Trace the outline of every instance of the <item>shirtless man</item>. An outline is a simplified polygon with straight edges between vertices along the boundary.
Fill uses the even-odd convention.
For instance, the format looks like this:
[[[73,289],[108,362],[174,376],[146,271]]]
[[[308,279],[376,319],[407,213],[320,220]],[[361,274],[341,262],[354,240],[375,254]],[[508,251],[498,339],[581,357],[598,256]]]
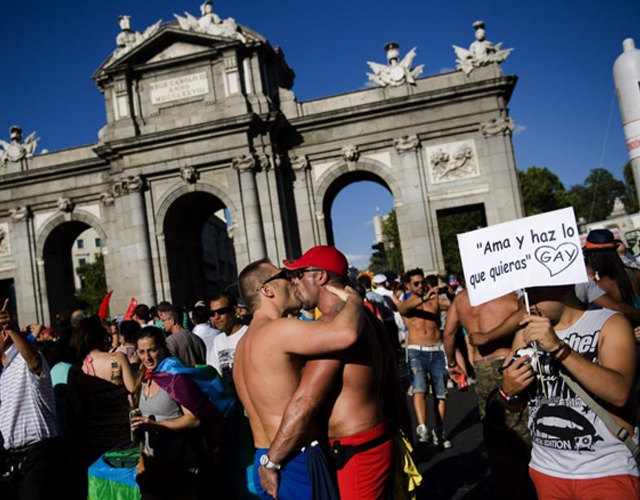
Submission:
[[[515,331],[515,326],[510,334],[479,346],[474,350],[474,368],[477,382],[476,391],[485,444],[499,498],[521,498],[520,491],[523,484],[528,482],[527,467],[529,458],[530,440],[527,424],[527,416],[518,412],[502,411],[500,402],[496,399],[491,400],[489,408],[498,408],[499,412],[491,411],[487,414],[487,402],[491,393],[501,384],[502,374],[500,370],[505,358],[509,356]],[[455,336],[459,327],[478,335],[488,332],[500,325],[519,308],[517,294],[511,293],[475,307],[470,305],[468,292],[465,290],[456,296],[448,311],[447,320],[444,332],[444,343],[449,368],[452,374],[459,372],[455,356]]]
[[[307,470],[307,461],[321,459],[322,455],[317,447],[308,445],[319,436],[316,426],[311,424],[305,428],[305,434],[299,442],[307,448],[305,452],[297,452],[284,461],[267,454],[267,449],[276,434],[286,407],[297,388],[306,357],[324,355],[346,349],[357,341],[362,319],[362,302],[355,292],[348,290],[335,290],[329,286],[328,294],[335,291],[344,302],[342,310],[334,319],[332,324],[317,322],[303,322],[286,316],[300,309],[300,301],[296,298],[287,272],[277,268],[266,260],[253,262],[240,273],[239,284],[241,296],[254,313],[252,324],[236,348],[233,371],[234,382],[240,399],[249,418],[256,448],[254,479],[260,498],[271,499],[260,486],[258,470],[262,468],[279,469],[282,478],[278,494],[281,499],[312,499],[311,482]],[[328,467],[324,461],[324,471]]]
[[[392,443],[386,419],[391,419],[401,426],[407,426],[408,410],[401,414],[402,402],[390,342],[382,323],[371,315],[367,315],[358,342],[343,352],[307,361],[300,385],[288,406],[277,435],[269,449],[269,456],[281,461],[296,447],[300,437],[309,423],[315,421],[327,422],[331,452],[337,472],[341,500],[387,498],[392,474]],[[313,247],[297,260],[285,262],[285,266],[296,273],[293,283],[304,310],[318,307],[323,314],[319,321],[334,326],[343,305],[330,291],[330,285],[344,287],[347,274],[347,261],[342,253],[330,246]],[[276,472],[261,468],[260,475],[266,491],[275,495],[278,479]]]
[[[435,428],[433,432],[434,445],[451,448],[451,442],[447,439],[443,428],[446,406],[447,393],[445,383],[445,378],[447,373],[445,355],[438,325],[439,316],[438,293],[438,279],[434,274],[425,278],[422,269],[417,268],[406,272],[404,280],[412,296],[398,303],[398,309],[408,329],[408,355],[412,376],[413,401],[418,424],[416,432],[421,442],[429,442],[431,437],[427,427],[427,413],[426,398],[428,378],[430,374],[435,400]]]

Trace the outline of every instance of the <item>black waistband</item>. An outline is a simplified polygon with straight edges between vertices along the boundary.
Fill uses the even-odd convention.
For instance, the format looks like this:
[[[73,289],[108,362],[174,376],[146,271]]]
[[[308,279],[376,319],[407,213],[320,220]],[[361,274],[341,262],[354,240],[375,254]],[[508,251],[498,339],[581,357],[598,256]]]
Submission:
[[[20,447],[8,449],[6,451],[8,455],[13,455],[24,454],[37,451],[43,450],[51,446],[57,442],[59,438],[55,437],[43,440],[36,443]]]
[[[343,445],[338,439],[331,444],[331,454],[336,464],[336,468],[339,470],[343,468],[354,455],[370,450],[390,440],[391,436],[387,429],[383,434],[367,442],[357,445]]]

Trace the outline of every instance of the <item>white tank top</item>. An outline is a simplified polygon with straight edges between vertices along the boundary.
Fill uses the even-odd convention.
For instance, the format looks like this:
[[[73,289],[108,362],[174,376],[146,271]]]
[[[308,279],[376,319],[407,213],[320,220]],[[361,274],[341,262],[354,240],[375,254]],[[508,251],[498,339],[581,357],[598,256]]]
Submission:
[[[536,397],[529,402],[530,417],[529,426],[533,443],[532,456],[530,466],[535,470],[551,476],[570,479],[586,479],[628,474],[636,476],[640,475],[637,465],[630,452],[623,442],[611,434],[602,420],[567,386],[560,376],[547,376],[547,384],[549,399],[545,398],[539,386]],[[604,324],[616,311],[606,309],[586,311],[580,319],[568,329],[556,331],[558,337],[570,345],[573,350],[594,363],[598,362],[598,342],[601,329]],[[638,428],[634,438],[638,439]]]

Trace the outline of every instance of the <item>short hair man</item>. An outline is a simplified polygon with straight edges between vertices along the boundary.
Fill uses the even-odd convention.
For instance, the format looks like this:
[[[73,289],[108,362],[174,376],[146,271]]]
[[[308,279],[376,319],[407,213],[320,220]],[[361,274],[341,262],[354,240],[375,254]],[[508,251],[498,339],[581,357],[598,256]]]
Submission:
[[[2,364],[2,371],[0,375],[0,433],[4,441],[6,466],[16,475],[9,485],[18,500],[48,498],[51,494],[55,497],[62,492],[59,487],[63,472],[60,467],[61,447],[58,441],[59,430],[53,389],[48,365],[44,357],[24,336],[6,308],[6,304],[0,312],[0,357]]]
[[[135,307],[132,319],[133,320],[139,323],[142,328],[149,325],[151,321],[150,311],[149,306],[143,304],[139,304]]]
[[[438,281],[436,275],[425,276],[421,268],[406,271],[405,278],[410,294],[408,298],[397,305],[408,331],[408,355],[412,378],[413,401],[418,423],[416,432],[421,442],[429,442],[432,437],[434,444],[450,449],[451,445],[445,434],[444,425],[447,393],[445,383],[447,372],[444,348],[442,342],[439,329]],[[427,427],[427,414],[426,395],[428,391],[428,379],[430,375],[435,401],[435,428],[431,436]]]
[[[622,315],[610,310],[585,310],[586,306],[576,298],[573,286],[528,288],[529,300],[540,315],[527,315],[520,323],[526,327],[516,334],[512,348],[513,352],[536,341],[540,363],[550,364],[552,373],[537,381],[529,355],[516,359],[504,370],[501,394],[505,404],[512,408],[523,407],[528,400],[530,413],[529,424],[533,443],[530,472],[540,500],[555,498],[580,499],[609,498],[618,500],[637,499],[640,495],[640,483],[638,465],[626,445],[610,432],[601,418],[567,385],[560,372],[568,375],[603,404],[617,422],[633,436],[637,429],[637,405],[634,392],[636,364],[636,347],[630,323]]]
[[[203,341],[196,335],[191,332],[184,329],[182,325],[183,317],[183,312],[181,308],[177,306],[172,306],[160,312],[160,316],[167,335],[167,347],[172,355],[178,358],[184,363],[189,366],[202,365],[206,363],[206,347]]]
[[[398,397],[401,393],[398,387],[393,355],[385,330],[377,319],[366,314],[359,341],[344,352],[307,361],[300,385],[288,406],[278,433],[269,449],[269,456],[276,461],[284,460],[297,443],[298,437],[322,405],[328,400],[323,410],[328,416],[328,431],[332,456],[335,460],[340,497],[344,500],[367,498],[384,498],[389,492],[393,458],[392,442],[386,419],[391,417],[398,425]],[[305,310],[317,308],[324,314],[319,321],[332,324],[343,305],[330,291],[331,286],[345,287],[347,272],[347,261],[343,254],[332,246],[318,246],[310,249],[299,259],[285,262],[285,266],[296,273],[292,282]],[[272,495],[277,487],[277,475],[261,468],[260,472],[263,486]]]
[[[233,379],[232,370],[235,352],[238,343],[247,331],[248,326],[242,323],[238,317],[238,312],[237,301],[235,297],[227,293],[220,293],[211,299],[209,312],[211,325],[221,333],[214,338],[211,352],[207,359],[209,364],[214,367],[227,383],[233,384]]]
[[[191,311],[191,318],[194,325],[192,332],[204,341],[206,348],[206,359],[209,364],[210,357],[213,349],[214,338],[219,335],[220,331],[214,328],[210,324],[210,309],[203,305],[198,305]]]
[[[324,322],[304,322],[287,316],[300,308],[301,304],[294,291],[286,273],[265,260],[252,263],[239,274],[239,285],[241,296],[254,313],[251,325],[237,347],[233,372],[236,389],[250,421],[256,447],[254,479],[261,498],[267,499],[272,498],[260,487],[257,475],[260,468],[280,468],[267,453],[267,448],[275,436],[286,408],[298,386],[305,361],[308,357],[324,355],[346,349],[357,341],[362,314],[362,303],[358,295],[352,291],[334,290],[346,302],[331,324]],[[314,421],[310,421],[303,431],[304,437],[296,436],[300,446],[305,446],[305,452],[295,453],[281,468],[281,480],[277,495],[281,500],[296,499],[304,500],[312,498],[311,483],[307,467],[307,460],[319,460],[321,469],[327,472],[327,467],[318,446],[308,446],[321,435]]]

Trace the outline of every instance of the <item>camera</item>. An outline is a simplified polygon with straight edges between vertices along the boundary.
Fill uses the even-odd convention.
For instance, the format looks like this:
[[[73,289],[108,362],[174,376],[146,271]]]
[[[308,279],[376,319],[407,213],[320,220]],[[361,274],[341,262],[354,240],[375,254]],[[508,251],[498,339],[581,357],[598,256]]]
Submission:
[[[509,365],[516,360],[526,355],[530,358],[529,362],[535,374],[550,375],[557,374],[554,357],[545,352],[538,352],[538,356],[536,356],[536,350],[532,347],[525,347],[517,350],[509,364]]]

